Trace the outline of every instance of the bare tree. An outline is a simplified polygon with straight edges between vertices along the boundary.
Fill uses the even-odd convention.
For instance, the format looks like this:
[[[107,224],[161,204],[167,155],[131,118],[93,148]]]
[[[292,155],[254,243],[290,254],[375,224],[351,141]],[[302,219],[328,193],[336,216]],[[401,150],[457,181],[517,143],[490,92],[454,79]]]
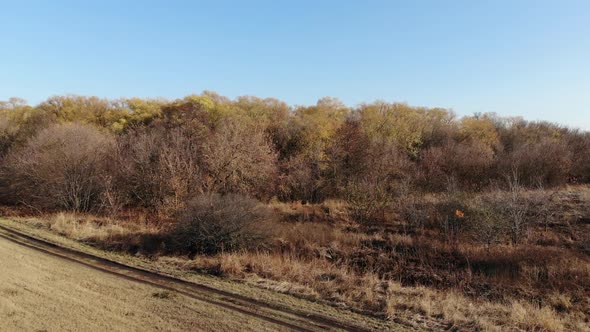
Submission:
[[[517,170],[513,170],[511,174],[507,176],[508,188],[508,196],[503,207],[503,210],[509,223],[510,231],[512,242],[516,244],[521,242],[526,233],[526,231],[528,224],[527,214],[529,210],[530,203],[523,197],[524,188],[520,183]]]
[[[205,144],[203,157],[206,165],[208,179],[206,184],[208,192],[227,193],[239,193],[251,195],[261,198],[267,197],[273,189],[277,171],[276,166],[276,155],[270,142],[263,130],[258,128],[254,125],[241,122],[237,119],[226,119],[215,131]]]
[[[162,213],[169,214],[182,206],[191,196],[203,193],[203,156],[200,137],[195,137],[183,130],[176,128],[168,130],[161,128],[151,128],[132,131],[119,138],[118,147],[119,184],[130,201],[145,207],[156,208]]]
[[[103,210],[113,200],[106,200],[104,194],[110,190],[111,176],[109,169],[109,159],[113,152],[114,142],[113,138],[93,127],[75,123],[54,125],[42,131],[36,136],[29,140],[23,148],[12,151],[7,157],[3,166],[1,175],[5,182],[9,184],[10,192],[17,197],[20,202],[40,209],[51,209],[58,208],[76,211],[84,211]]]

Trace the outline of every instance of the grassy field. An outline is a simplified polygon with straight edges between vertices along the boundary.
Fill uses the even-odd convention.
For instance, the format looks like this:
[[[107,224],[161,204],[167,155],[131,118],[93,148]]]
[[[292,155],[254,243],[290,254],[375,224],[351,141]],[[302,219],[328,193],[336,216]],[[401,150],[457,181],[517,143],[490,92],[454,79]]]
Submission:
[[[29,330],[29,326],[58,326],[57,330],[97,330],[88,321],[89,317],[105,317],[105,324],[109,324],[106,330],[180,330],[184,331],[203,330],[280,330],[284,327],[197,300],[186,298],[181,294],[147,286],[92,270],[87,267],[45,255],[34,250],[19,246],[1,238],[0,256],[26,258],[23,262],[13,259],[0,274],[0,281],[7,286],[6,292],[15,296],[11,299],[0,299],[0,307],[14,307],[15,311],[6,311],[6,317],[22,317],[21,321],[16,319],[3,322],[8,330]],[[367,330],[417,330],[409,326],[404,326],[322,304],[240,283],[200,274],[189,273],[170,264],[125,254],[100,250],[33,226],[37,220],[31,219],[16,221],[0,218],[0,224],[51,242],[65,248],[69,248],[130,266],[157,272],[164,275],[191,281],[199,285],[269,304],[287,315],[282,318],[271,311],[269,317],[298,325],[297,320],[293,321],[292,313],[301,313],[305,328],[313,330],[316,324],[307,325],[309,315],[327,317],[346,326],[357,326]],[[48,313],[38,311],[49,306],[68,315],[79,328],[60,327],[60,318],[54,316],[52,324],[44,323],[46,319],[35,319]],[[21,289],[31,289],[32,284],[44,291],[46,302],[33,298],[20,298]],[[144,317],[152,311],[159,312],[153,318],[170,324],[160,326],[147,319],[136,327],[133,317]],[[211,293],[205,297],[215,302],[226,301],[232,305],[236,304],[225,295]],[[67,293],[68,288],[77,289],[91,288],[96,298],[76,293]],[[56,279],[67,285],[62,289],[44,282]],[[64,297],[64,308],[58,302],[51,304],[51,296]],[[69,303],[84,302],[84,307],[71,309]],[[41,272],[30,270],[29,265],[48,274],[39,280]],[[253,311],[257,314],[263,313],[262,307]],[[74,297],[73,301],[61,293],[65,293]],[[20,278],[20,274],[34,279]],[[12,286],[13,279],[20,281]],[[0,323],[0,330],[5,330]],[[126,305],[132,309],[124,309]]]
[[[2,262],[0,275],[0,331],[189,331],[231,330],[268,331],[281,330],[280,326],[272,325],[235,312],[197,301],[152,287],[118,278],[74,263],[58,259],[19,245],[0,239],[0,255]]]
[[[423,223],[416,226],[404,221],[402,216],[392,216],[393,222],[361,225],[351,222],[342,203],[330,201],[321,205],[272,203],[281,218],[263,225],[272,232],[273,241],[267,250],[227,252],[214,255],[173,255],[159,250],[151,251],[144,240],[162,233],[162,225],[134,216],[127,218],[98,217],[86,214],[61,213],[16,217],[17,211],[4,211],[15,216],[0,223],[78,250],[215,287],[253,298],[346,321],[359,322],[376,330],[399,328],[399,322],[408,328],[488,330],[588,331],[590,309],[590,261],[588,257],[590,240],[590,187],[573,186],[555,192],[537,191],[523,192],[522,197],[527,200],[527,229],[520,243],[513,244],[501,238],[489,243],[483,240],[482,225],[468,225],[454,242],[445,237],[436,209],[448,203],[441,198],[428,196],[408,207],[410,211],[424,212]],[[506,192],[494,192],[473,197],[475,203],[506,199]],[[466,216],[483,212],[467,206]]]

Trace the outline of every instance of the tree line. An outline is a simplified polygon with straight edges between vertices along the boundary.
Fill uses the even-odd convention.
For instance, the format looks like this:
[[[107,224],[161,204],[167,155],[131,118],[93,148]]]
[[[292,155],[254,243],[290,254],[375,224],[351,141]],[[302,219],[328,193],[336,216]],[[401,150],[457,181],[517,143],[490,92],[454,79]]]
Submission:
[[[486,113],[459,118],[449,109],[419,107],[380,101],[348,107],[335,98],[322,98],[313,106],[291,106],[277,99],[246,96],[230,99],[210,91],[175,100],[129,98],[113,100],[81,96],[54,96],[33,107],[17,97],[0,103],[0,198],[3,204],[19,204],[40,210],[60,209],[99,212],[141,207],[169,216],[192,198],[204,194],[238,194],[261,200],[320,202],[326,199],[341,199],[349,202],[359,219],[374,217],[397,197],[414,193],[458,190],[472,192],[505,186],[507,177],[518,178],[520,184],[529,187],[547,187],[590,182],[590,133],[546,122],[533,122]]]

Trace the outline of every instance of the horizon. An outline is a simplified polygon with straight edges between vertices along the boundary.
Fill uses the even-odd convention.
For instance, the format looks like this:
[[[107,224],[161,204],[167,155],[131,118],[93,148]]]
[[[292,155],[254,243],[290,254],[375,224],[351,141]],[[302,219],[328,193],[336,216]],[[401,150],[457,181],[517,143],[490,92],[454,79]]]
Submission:
[[[518,116],[530,121],[548,121],[576,129],[589,130],[590,68],[586,62],[590,54],[590,2],[568,1],[558,4],[547,1],[502,1],[486,4],[458,1],[442,4],[428,1],[412,4],[371,1],[366,4],[343,4],[333,1],[277,4],[269,1],[257,1],[246,4],[227,1],[214,4],[151,1],[119,3],[112,1],[90,4],[61,1],[49,4],[37,0],[24,3],[8,4],[0,15],[0,33],[8,51],[0,54],[0,101],[17,96],[35,105],[52,96],[73,94],[113,99],[128,97],[177,99],[197,91],[210,90],[233,99],[239,96],[273,97],[292,105],[311,105],[324,96],[334,96],[350,107],[377,100],[451,109],[460,117],[480,113],[494,113],[504,117]]]
[[[333,96],[325,96],[318,98],[317,102],[306,104],[292,104],[280,99],[270,96],[239,95],[231,97],[215,91],[205,90],[198,93],[193,93],[178,97],[171,98],[161,97],[153,97],[123,96],[115,98],[92,95],[66,94],[48,96],[35,103],[32,103],[25,99],[17,96],[10,97],[24,100],[29,106],[36,107],[53,97],[63,96],[86,97],[93,97],[110,100],[119,100],[137,98],[149,100],[151,99],[156,100],[160,99],[166,102],[173,102],[192,95],[200,95],[206,92],[211,92],[227,98],[233,101],[240,97],[254,97],[262,99],[268,99],[266,98],[276,99],[287,104],[288,107],[293,110],[299,107],[304,107],[313,106],[323,98],[333,98],[343,103],[348,109],[353,110],[360,107],[364,104],[383,102],[395,104],[405,104],[411,107],[420,107],[432,109],[435,108],[442,108],[454,114],[458,120],[467,117],[471,117],[480,114],[498,115],[500,118],[511,119],[509,118],[521,119],[530,123],[543,122],[548,122],[554,124],[573,130],[579,130],[585,132],[590,132],[590,128],[575,127],[570,125],[544,119],[532,119],[516,114],[499,114],[495,112],[476,112],[469,114],[460,114],[451,108],[410,104],[404,101],[393,101],[381,99],[377,99],[358,103],[354,105],[350,105],[343,102],[340,98]],[[0,102],[4,101],[8,101],[9,97],[4,100],[0,100]]]

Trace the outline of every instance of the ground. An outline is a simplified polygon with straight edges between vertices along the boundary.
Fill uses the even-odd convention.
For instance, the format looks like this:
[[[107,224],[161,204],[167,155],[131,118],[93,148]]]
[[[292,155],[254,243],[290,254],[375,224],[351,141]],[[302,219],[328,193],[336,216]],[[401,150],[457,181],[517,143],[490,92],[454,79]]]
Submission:
[[[35,224],[22,223],[0,218],[0,259],[2,266],[0,273],[0,317],[7,318],[0,321],[0,331],[93,331],[97,330],[132,331],[171,331],[268,330],[325,331],[329,330],[388,331],[417,330],[416,326],[403,325],[329,305],[320,301],[312,301],[243,283],[181,270],[148,258],[100,250],[49,232]]]
[[[0,255],[2,263],[0,276],[0,331],[150,331],[249,330],[253,331],[270,330],[280,330],[281,327],[228,310],[153,287],[120,278],[71,262],[47,255],[0,238]]]

